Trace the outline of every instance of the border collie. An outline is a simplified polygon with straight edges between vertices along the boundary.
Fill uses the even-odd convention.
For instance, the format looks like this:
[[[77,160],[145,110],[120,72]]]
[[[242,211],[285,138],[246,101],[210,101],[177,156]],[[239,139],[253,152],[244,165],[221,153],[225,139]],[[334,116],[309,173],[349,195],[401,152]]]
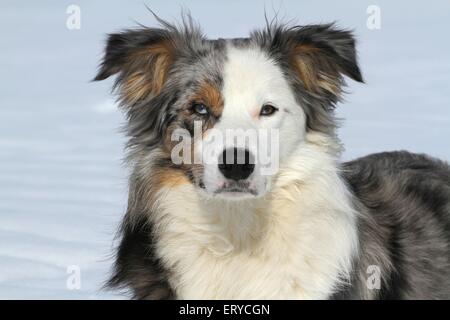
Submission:
[[[329,25],[290,26],[272,23],[244,38],[210,40],[204,36],[197,25],[188,17],[179,27],[160,20],[161,28],[143,27],[109,35],[103,60],[95,80],[102,80],[117,74],[115,86],[121,106],[127,115],[128,162],[131,167],[128,207],[120,231],[121,241],[118,247],[114,272],[108,284],[112,287],[130,290],[134,299],[440,299],[450,298],[450,172],[448,164],[427,156],[400,151],[374,154],[346,163],[340,162],[341,145],[335,134],[337,122],[332,111],[340,100],[346,77],[362,83],[352,32]],[[202,140],[208,137],[210,131],[277,129],[279,142],[277,170],[269,174],[262,174],[263,166],[251,160],[257,151],[254,143],[238,149],[233,141],[199,144],[193,143],[191,150],[182,152],[188,159],[207,150],[217,162],[174,162],[174,132],[181,129],[193,135],[196,123],[200,123]],[[244,154],[244,161],[237,162],[236,150]],[[231,160],[223,155],[231,149]]]

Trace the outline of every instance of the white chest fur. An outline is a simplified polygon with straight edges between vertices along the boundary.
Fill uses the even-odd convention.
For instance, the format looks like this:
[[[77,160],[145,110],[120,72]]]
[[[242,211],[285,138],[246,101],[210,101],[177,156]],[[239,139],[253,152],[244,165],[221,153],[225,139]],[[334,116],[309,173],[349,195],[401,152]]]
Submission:
[[[157,213],[153,218],[158,238],[157,253],[171,272],[170,283],[180,299],[326,299],[339,282],[346,279],[350,270],[352,256],[357,250],[357,240],[355,218],[347,190],[333,168],[322,167],[318,176],[306,183],[298,181],[291,167],[280,173],[278,181],[267,198],[240,203],[236,202],[201,201],[192,186],[184,185],[168,190],[162,190],[157,205]]]

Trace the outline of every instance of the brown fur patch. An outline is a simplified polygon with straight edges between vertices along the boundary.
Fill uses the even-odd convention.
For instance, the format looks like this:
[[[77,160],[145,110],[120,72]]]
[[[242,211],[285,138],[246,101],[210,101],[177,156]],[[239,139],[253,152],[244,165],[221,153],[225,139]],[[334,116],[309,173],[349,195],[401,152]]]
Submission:
[[[185,173],[180,169],[161,168],[156,170],[152,174],[152,182],[157,188],[164,187],[175,187],[181,185],[186,184],[190,182]]]
[[[160,191],[164,190],[164,188],[173,188],[190,182],[187,176],[180,170],[174,170],[170,168],[157,167],[150,170],[142,170],[143,176],[135,175],[133,183],[130,187],[133,191],[133,193],[130,192],[128,210],[132,210],[137,212],[141,212],[141,210],[148,210],[150,211],[154,209],[157,202],[161,195]]]
[[[144,203],[151,208],[157,200],[159,196],[158,192],[166,188],[172,188],[186,184],[191,183],[187,176],[185,172],[181,169],[175,169],[168,167],[157,167],[152,169],[147,176],[143,179],[140,190],[142,193],[141,197],[144,199]]]
[[[131,55],[125,69],[129,71],[125,78],[124,84],[122,86],[124,98],[128,103],[132,103],[144,98],[151,94],[155,95],[159,94],[166,80],[169,69],[174,59],[174,51],[173,47],[169,41],[164,41],[164,42],[150,46],[146,48],[142,49]]]
[[[308,91],[319,92],[323,90],[328,91],[336,95],[340,95],[339,74],[337,67],[332,65],[325,54],[321,49],[316,47],[312,44],[304,44],[299,44],[293,49],[292,56],[292,62],[294,69],[305,86]]]
[[[215,117],[220,117],[224,105],[224,101],[221,93],[219,88],[215,85],[210,82],[205,81],[201,84],[199,89],[193,97],[193,101],[204,103],[209,109],[214,116]]]
[[[164,142],[162,145],[162,149],[167,155],[171,155],[173,148],[181,143],[181,140],[172,141],[172,134],[176,129],[181,128],[185,129],[184,124],[192,124],[192,131],[194,127],[194,121],[202,121],[202,126],[199,138],[204,138],[208,132],[213,126],[222,113],[224,105],[224,101],[219,88],[214,84],[208,81],[204,81],[198,88],[189,100],[189,104],[179,111],[178,119],[170,124],[167,129],[164,136]],[[194,140],[195,136],[192,134],[190,142],[190,154],[183,154],[184,151],[189,152],[189,150],[183,148],[178,155],[187,161],[189,158],[190,163],[185,163],[178,169],[182,171],[186,171],[193,168],[196,160],[194,154],[196,141]],[[199,116],[194,113],[191,105],[194,103],[202,103],[208,107],[210,115],[203,117]]]

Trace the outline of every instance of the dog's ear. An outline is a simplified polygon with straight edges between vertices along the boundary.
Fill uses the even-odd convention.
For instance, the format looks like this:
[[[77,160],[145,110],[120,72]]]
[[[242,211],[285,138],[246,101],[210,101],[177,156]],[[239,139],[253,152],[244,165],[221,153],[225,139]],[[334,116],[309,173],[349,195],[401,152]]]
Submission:
[[[355,41],[351,32],[334,28],[332,25],[314,25],[304,27],[293,31],[294,40],[291,55],[292,62],[298,75],[307,89],[315,91],[325,90],[334,94],[340,93],[341,79],[340,74],[343,74],[358,82],[363,82],[362,76],[358,65],[355,46]]]
[[[94,80],[96,81],[103,80],[115,74],[119,74],[115,83],[120,87],[122,98],[126,103],[133,103],[145,98],[150,95],[157,95],[161,90],[166,80],[167,75],[175,57],[175,46],[169,31],[162,29],[154,29],[147,28],[138,30],[129,30],[119,33],[109,35],[103,60],[100,66],[100,70]]]
[[[358,82],[364,82],[358,65],[354,37],[350,31],[342,30],[336,28],[331,24],[325,25],[313,25],[289,28],[285,28],[281,27],[271,31],[272,39],[272,48],[275,47],[281,48],[291,67],[306,89],[315,93],[320,93],[324,92],[332,95],[339,96],[343,82],[342,75],[345,75]]]

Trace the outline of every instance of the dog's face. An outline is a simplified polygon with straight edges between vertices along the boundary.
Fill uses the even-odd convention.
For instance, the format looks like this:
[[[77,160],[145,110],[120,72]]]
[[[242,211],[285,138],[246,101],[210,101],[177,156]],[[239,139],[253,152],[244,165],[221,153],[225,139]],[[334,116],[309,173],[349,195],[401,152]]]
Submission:
[[[344,74],[358,81],[362,81],[357,64],[353,38],[349,32],[334,29],[331,25],[286,28],[279,26],[252,33],[249,38],[206,40],[191,22],[181,30],[165,23],[165,29],[145,29],[128,31],[110,36],[101,69],[95,80],[101,80],[118,73],[117,84],[120,89],[121,102],[128,113],[131,158],[139,167],[164,184],[176,177],[193,184],[201,195],[235,200],[263,196],[268,190],[280,164],[303,145],[308,132],[320,132],[327,135],[334,135],[333,108],[340,96]]]

